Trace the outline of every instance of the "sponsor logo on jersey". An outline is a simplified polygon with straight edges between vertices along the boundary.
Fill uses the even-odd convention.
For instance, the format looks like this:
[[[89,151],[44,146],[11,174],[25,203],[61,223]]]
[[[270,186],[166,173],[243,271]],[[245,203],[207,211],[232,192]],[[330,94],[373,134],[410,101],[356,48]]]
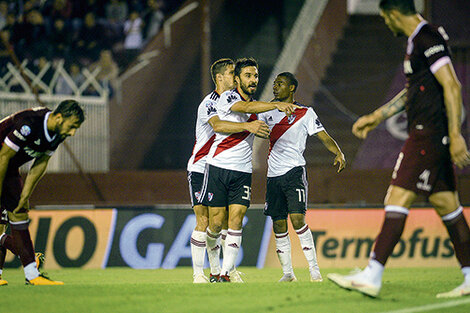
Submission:
[[[296,117],[296,116],[295,114],[291,114],[288,118],[288,123],[291,124],[295,121]]]
[[[209,116],[210,115],[217,112],[215,107],[214,106],[212,102],[206,102],[207,115]]]
[[[410,60],[405,60],[404,63],[404,73],[407,74],[411,74],[413,73],[413,69],[412,69]]]
[[[24,136],[20,134],[21,133],[16,130],[14,130],[13,134],[18,138],[23,141],[26,141],[26,137],[25,139]]]
[[[268,119],[268,121],[273,121],[273,117],[271,116],[269,116]]]
[[[239,98],[235,95],[229,95],[227,99],[227,102],[230,103],[233,101],[238,99]]]
[[[322,123],[320,121],[318,117],[315,121],[315,123],[317,126],[318,127],[322,127]]]
[[[25,125],[23,125],[20,130],[20,133],[24,136],[28,136],[31,132],[31,128],[29,126]]]
[[[45,153],[36,151],[35,150],[28,147],[25,147],[24,150],[27,155],[33,158],[37,158],[43,155]]]
[[[213,197],[213,193],[209,192],[208,195],[208,200],[211,201],[212,201]]]
[[[439,44],[441,45],[436,45],[432,47],[431,47],[424,52],[424,55],[428,58],[433,55],[440,52],[444,51],[445,49],[443,44]]]

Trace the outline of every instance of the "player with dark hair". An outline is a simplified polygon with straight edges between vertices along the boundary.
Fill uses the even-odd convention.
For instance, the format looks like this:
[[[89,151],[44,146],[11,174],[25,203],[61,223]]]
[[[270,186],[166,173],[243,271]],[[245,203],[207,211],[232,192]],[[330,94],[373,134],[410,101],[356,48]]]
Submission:
[[[381,0],[380,5],[380,13],[386,24],[395,35],[407,35],[408,42],[404,64],[404,71],[407,77],[407,87],[390,101],[370,114],[359,118],[353,126],[352,132],[359,138],[366,138],[367,134],[384,120],[404,110],[407,114],[409,135],[398,157],[392,176],[391,184],[385,198],[385,218],[380,232],[377,238],[368,266],[362,271],[356,274],[345,276],[329,273],[328,278],[343,288],[358,291],[372,297],[378,296],[382,283],[382,274],[387,260],[401,236],[410,207],[419,194],[424,194],[440,216],[447,229],[464,276],[464,283],[449,292],[438,294],[437,297],[458,297],[470,294],[470,232],[462,210],[456,189],[456,176],[452,162],[461,169],[470,164],[470,154],[461,132],[462,99],[460,83],[455,73],[446,41],[448,37],[443,28],[432,26],[415,11],[412,0]]]
[[[71,100],[65,100],[60,103],[54,111],[42,107],[21,111],[9,116],[0,121],[0,139],[3,143],[0,152],[0,177],[1,209],[7,211],[11,232],[11,236],[4,233],[0,236],[0,245],[18,255],[24,268],[26,283],[32,285],[63,285],[63,283],[51,280],[39,273],[35,259],[35,254],[29,231],[29,199],[34,189],[45,173],[49,159],[60,144],[69,136],[73,136],[85,119],[83,111],[78,102]],[[23,184],[18,168],[30,160],[34,161]]]
[[[222,93],[234,87],[234,64],[232,60],[227,58],[217,60],[211,67],[210,71],[215,86],[215,90],[205,97],[198,107],[198,112],[196,124],[196,140],[193,152],[188,162],[187,169],[191,200],[196,217],[196,226],[193,232],[190,240],[193,266],[193,283],[207,283],[209,281],[203,272],[204,259],[207,238],[206,231],[208,224],[208,207],[202,204],[199,200],[205,170],[207,155],[216,137],[215,132],[228,133],[234,133],[247,131],[261,137],[266,138],[269,134],[269,129],[265,123],[257,120],[252,122],[239,123],[226,121],[221,120],[216,113],[216,105]],[[227,233],[227,221],[225,220],[222,231],[222,235],[215,246],[207,250],[208,257],[211,268],[210,282],[216,282],[220,274],[220,247],[223,242],[220,242],[222,236]],[[233,268],[231,272],[235,282],[243,282],[237,271]]]
[[[219,282],[230,282],[230,272],[238,255],[242,237],[242,222],[250,202],[251,195],[252,147],[254,135],[246,131],[232,134],[217,132],[215,140],[209,152],[200,201],[209,207],[209,226],[207,230],[207,247],[208,251],[216,247],[226,213],[226,207],[228,207],[228,230],[225,243],[224,256],[221,274],[219,278]],[[257,120],[256,114],[275,109],[279,109],[289,116],[297,106],[291,103],[253,101],[252,97],[256,91],[259,79],[257,61],[251,58],[238,59],[235,65],[235,76],[236,88],[223,93],[215,106],[217,111],[212,114],[217,114],[221,120],[236,122],[244,122]]]
[[[309,265],[310,277],[311,282],[321,282],[322,278],[317,261],[313,236],[305,220],[305,216],[308,197],[308,188],[307,175],[305,167],[306,163],[303,154],[308,136],[315,135],[319,138],[328,150],[335,154],[334,165],[338,164],[338,173],[344,169],[346,162],[344,155],[336,142],[326,131],[312,108],[303,106],[294,100],[294,95],[299,82],[291,72],[283,72],[276,77],[273,84],[274,101],[293,103],[301,107],[295,110],[293,114],[288,117],[278,110],[274,110],[258,114],[259,119],[266,122],[271,130],[268,163],[266,200],[264,214],[270,216],[273,221],[273,230],[275,234],[276,251],[283,270],[283,277],[278,281],[283,282],[289,282],[297,280],[293,270],[291,258],[291,245],[288,232],[287,220],[288,214],[293,227],[298,235],[302,249]]]

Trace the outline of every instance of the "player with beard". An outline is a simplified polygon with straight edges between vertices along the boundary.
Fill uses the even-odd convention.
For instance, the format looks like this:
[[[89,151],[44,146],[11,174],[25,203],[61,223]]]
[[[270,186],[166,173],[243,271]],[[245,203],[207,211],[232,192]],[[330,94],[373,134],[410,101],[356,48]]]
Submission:
[[[220,59],[213,63],[210,70],[213,81],[215,85],[215,90],[205,97],[198,107],[198,111],[196,125],[196,140],[193,151],[187,165],[189,186],[192,205],[196,218],[196,225],[190,240],[193,269],[193,283],[205,283],[209,282],[208,278],[204,275],[203,269],[207,235],[206,230],[208,226],[208,207],[202,204],[199,200],[200,190],[202,189],[202,185],[206,163],[207,155],[216,137],[215,132],[226,133],[233,133],[247,131],[263,138],[267,138],[269,134],[269,129],[264,122],[257,120],[250,122],[240,123],[221,120],[216,114],[216,105],[222,93],[234,87],[234,62],[229,58]],[[208,257],[211,269],[210,282],[216,282],[220,274],[220,245],[223,244],[227,231],[227,220],[225,219],[220,240],[212,249],[207,250]],[[243,282],[237,270],[233,267],[231,274],[235,282]]]
[[[229,274],[234,264],[241,246],[242,234],[242,222],[251,199],[252,147],[254,135],[246,131],[232,134],[216,133],[216,138],[209,152],[201,197],[201,202],[209,207],[209,226],[207,230],[207,250],[211,249],[216,246],[226,214],[226,207],[228,207],[228,230],[226,240],[221,274],[219,278],[219,282],[230,282]],[[217,114],[221,120],[236,122],[245,122],[257,119],[256,113],[277,109],[290,116],[297,106],[291,103],[254,101],[252,98],[257,88],[259,79],[257,62],[252,58],[244,58],[236,61],[234,74],[237,87],[232,90],[224,92],[216,105]]]
[[[317,261],[315,247],[312,234],[309,227],[305,221],[308,197],[308,186],[307,175],[305,167],[306,163],[303,154],[308,136],[316,135],[330,152],[335,154],[333,165],[338,164],[338,172],[342,171],[346,164],[345,157],[337,143],[326,131],[312,108],[303,106],[294,100],[294,94],[299,83],[292,73],[285,72],[278,75],[273,84],[274,101],[293,103],[302,107],[295,110],[293,114],[288,117],[278,110],[274,110],[258,114],[259,119],[266,122],[271,130],[268,165],[266,200],[264,214],[272,217],[275,236],[276,249],[283,271],[283,276],[279,282],[289,282],[297,280],[293,270],[291,258],[291,245],[288,232],[287,219],[289,214],[292,225],[298,236],[303,251],[309,266],[310,278],[311,282],[321,282],[322,278]]]
[[[367,267],[361,272],[351,275],[328,274],[328,278],[343,288],[358,291],[374,298],[378,295],[382,285],[382,276],[386,262],[402,234],[410,207],[419,193],[425,195],[438,213],[446,227],[464,276],[464,282],[449,292],[438,294],[437,298],[470,295],[470,233],[456,189],[456,176],[452,162],[461,169],[470,164],[470,154],[461,132],[462,101],[461,86],[453,68],[447,43],[448,37],[443,28],[431,25],[416,12],[413,1],[409,0],[380,0],[380,13],[389,29],[396,35],[404,35],[408,37],[404,68],[407,79],[406,88],[390,101],[370,114],[360,118],[354,123],[352,131],[357,137],[363,138],[384,120],[406,109],[409,136],[399,154],[385,200],[385,218]]]
[[[45,173],[49,160],[59,145],[69,136],[73,136],[84,121],[84,113],[78,102],[71,100],[65,100],[60,103],[54,111],[44,108],[37,108],[25,110],[9,116],[0,121],[0,139],[3,143],[0,152],[0,177],[1,209],[7,211],[11,232],[11,236],[4,233],[0,235],[0,246],[6,248],[19,256],[24,269],[26,284],[33,285],[63,285],[63,282],[51,280],[40,273],[37,268],[34,250],[29,230],[29,199],[34,189]],[[30,160],[34,160],[23,184],[18,168]]]

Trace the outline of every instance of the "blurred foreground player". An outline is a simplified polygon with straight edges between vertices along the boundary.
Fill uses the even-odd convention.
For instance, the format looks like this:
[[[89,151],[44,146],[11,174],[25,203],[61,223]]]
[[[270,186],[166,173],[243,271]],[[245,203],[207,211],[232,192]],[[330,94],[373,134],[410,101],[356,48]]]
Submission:
[[[19,256],[23,266],[27,285],[63,285],[63,283],[51,280],[40,274],[36,266],[34,249],[29,231],[29,199],[34,189],[45,173],[49,159],[60,144],[69,136],[73,136],[84,121],[84,113],[79,104],[73,100],[65,100],[60,103],[54,111],[44,108],[37,108],[25,110],[4,118],[0,123],[0,139],[3,143],[0,153],[0,174],[1,208],[7,210],[12,235],[2,234],[1,245]],[[30,160],[34,160],[23,184],[18,168]]]
[[[346,164],[345,157],[337,143],[326,131],[312,108],[303,106],[293,99],[299,82],[292,73],[285,72],[278,75],[273,84],[274,101],[293,103],[302,107],[297,109],[288,118],[282,111],[274,110],[258,114],[259,119],[266,122],[271,130],[268,163],[266,201],[264,214],[272,217],[273,223],[273,230],[275,234],[276,250],[283,272],[283,277],[278,281],[283,282],[289,282],[297,280],[293,270],[291,258],[291,244],[288,232],[287,220],[288,214],[293,227],[298,235],[301,246],[309,266],[311,282],[322,282],[322,278],[317,261],[315,247],[312,234],[309,227],[305,221],[305,216],[308,197],[308,186],[307,175],[305,167],[306,163],[303,154],[308,136],[315,135],[319,138],[328,150],[335,154],[334,165],[338,165],[338,172],[342,171]]]
[[[379,293],[382,283],[382,274],[387,260],[401,236],[410,207],[419,194],[424,194],[440,216],[447,229],[464,277],[464,283],[449,292],[437,294],[438,298],[458,297],[470,294],[470,233],[456,190],[456,178],[452,162],[460,168],[470,165],[470,155],[461,132],[462,99],[461,86],[454,71],[446,41],[448,37],[443,28],[430,25],[417,13],[412,0],[381,0],[380,5],[380,13],[387,25],[394,34],[408,36],[408,42],[404,65],[407,82],[407,87],[393,99],[372,113],[358,119],[353,126],[353,132],[358,138],[363,138],[382,121],[406,109],[409,135],[398,157],[392,176],[392,180],[385,199],[385,218],[368,265],[363,271],[353,275],[344,276],[331,273],[328,278],[343,288],[354,290],[375,298]]]
[[[227,219],[225,219],[221,233],[217,238],[207,237],[206,230],[208,226],[208,208],[199,201],[200,192],[202,187],[207,156],[216,136],[214,132],[227,133],[236,133],[246,131],[266,139],[269,134],[269,129],[265,123],[257,120],[250,122],[240,123],[221,120],[217,115],[213,115],[216,111],[216,105],[222,93],[234,87],[234,63],[231,59],[225,58],[212,63],[211,74],[216,89],[205,97],[198,107],[196,126],[196,140],[193,151],[187,166],[191,201],[196,218],[196,226],[191,236],[190,242],[193,267],[193,283],[217,282],[220,275],[220,246],[224,247],[224,243],[227,232]],[[203,267],[207,240],[211,248],[207,250],[211,271],[209,280],[204,274]],[[238,271],[234,267],[230,273],[233,282],[243,282]]]

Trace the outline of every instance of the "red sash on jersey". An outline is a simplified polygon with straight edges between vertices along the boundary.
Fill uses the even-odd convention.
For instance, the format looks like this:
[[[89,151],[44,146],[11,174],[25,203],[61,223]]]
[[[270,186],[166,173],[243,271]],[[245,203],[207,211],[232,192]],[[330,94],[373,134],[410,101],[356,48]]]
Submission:
[[[216,135],[214,133],[214,135],[210,137],[210,138],[201,148],[196,154],[194,159],[193,164],[194,164],[209,153],[211,147],[215,139]]]
[[[250,131],[242,131],[244,132],[235,133],[230,135],[221,142],[218,146],[214,154],[214,157],[220,153],[235,146],[245,139],[247,137],[250,135]],[[256,114],[252,114],[248,120],[246,122],[250,122],[258,119]]]
[[[291,124],[288,121],[289,117],[287,116],[286,116],[272,128],[270,136],[270,144],[269,153],[270,153],[274,145],[281,136],[293,125],[297,122],[306,114],[307,110],[306,108],[299,108],[301,109],[296,109],[292,115],[295,115],[295,117]]]

